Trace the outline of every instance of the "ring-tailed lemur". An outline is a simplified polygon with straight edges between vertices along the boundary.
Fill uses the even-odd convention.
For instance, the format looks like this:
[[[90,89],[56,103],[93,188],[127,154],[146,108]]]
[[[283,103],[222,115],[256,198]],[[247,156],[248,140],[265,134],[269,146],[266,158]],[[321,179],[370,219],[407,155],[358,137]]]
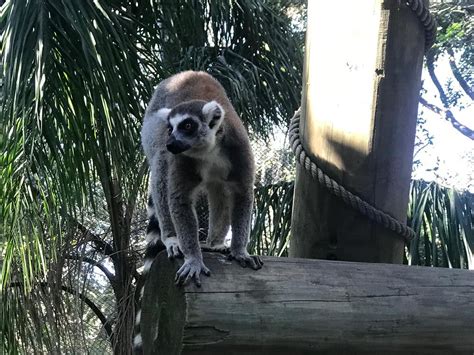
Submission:
[[[157,249],[161,238],[170,259],[184,255],[184,262],[176,275],[176,283],[180,285],[188,283],[193,279],[197,286],[201,286],[200,273],[210,276],[210,271],[203,262],[198,236],[198,224],[194,205],[199,192],[206,192],[209,208],[209,228],[206,247],[215,250],[223,250],[225,237],[231,226],[232,232],[229,258],[237,260],[243,267],[249,266],[257,271],[263,264],[259,257],[250,255],[247,251],[253,205],[254,159],[247,133],[220,83],[205,72],[186,71],[175,75],[161,82],[157,87],[147,108],[141,133],[142,143],[150,169],[149,226],[147,232],[148,250]],[[148,271],[155,255],[147,252],[144,273]],[[141,345],[141,337],[138,333],[133,343],[137,346]]]

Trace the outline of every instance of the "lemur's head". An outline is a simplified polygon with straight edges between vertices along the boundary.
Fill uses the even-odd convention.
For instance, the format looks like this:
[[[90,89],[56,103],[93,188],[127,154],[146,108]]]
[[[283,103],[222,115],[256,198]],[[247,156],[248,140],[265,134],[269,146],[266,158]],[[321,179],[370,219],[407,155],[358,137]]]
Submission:
[[[171,153],[176,154],[184,153],[187,155],[194,155],[211,150],[214,147],[216,135],[223,120],[225,112],[220,104],[215,101],[191,100],[182,103],[172,108],[163,108],[156,112],[158,117],[167,123],[169,137],[166,143],[166,147]]]

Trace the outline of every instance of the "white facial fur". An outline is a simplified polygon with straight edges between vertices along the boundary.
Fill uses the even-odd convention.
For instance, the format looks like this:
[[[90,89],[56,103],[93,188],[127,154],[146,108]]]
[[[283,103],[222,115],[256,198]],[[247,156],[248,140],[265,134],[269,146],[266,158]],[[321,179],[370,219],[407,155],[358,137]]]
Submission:
[[[154,113],[155,121],[167,123],[178,139],[188,141],[192,148],[186,151],[182,152],[182,154],[197,158],[201,158],[210,151],[214,149],[215,145],[216,135],[223,121],[225,111],[221,105],[214,100],[212,100],[204,104],[201,109],[202,117],[203,125],[198,136],[190,137],[182,136],[178,131],[178,127],[182,121],[190,117],[189,114],[179,113],[170,116],[171,108],[162,108]],[[199,117],[194,117],[194,119],[199,121]]]
[[[169,122],[172,127],[173,127],[173,132],[177,127],[187,116],[181,115],[182,114],[177,114],[170,118]]]
[[[167,108],[162,108],[155,113],[155,114],[158,119],[164,121],[166,121],[168,116],[171,111],[171,109]]]

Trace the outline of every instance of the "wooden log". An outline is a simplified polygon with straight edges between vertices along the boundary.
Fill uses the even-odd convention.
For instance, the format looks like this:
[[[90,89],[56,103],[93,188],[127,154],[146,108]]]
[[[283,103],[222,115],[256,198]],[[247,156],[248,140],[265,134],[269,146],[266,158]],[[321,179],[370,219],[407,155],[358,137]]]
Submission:
[[[201,289],[192,284],[181,288],[174,285],[175,273],[182,261],[169,261],[162,252],[154,262],[146,284],[142,304],[141,325],[145,354],[307,354],[472,354],[474,350],[474,279],[472,271],[395,265],[267,257],[263,258],[265,265],[260,271],[244,269],[217,253],[204,253],[205,262],[212,272],[210,277],[203,276]]]
[[[300,127],[302,142],[308,154],[333,178],[349,190],[404,223],[406,219],[418,104],[424,48],[424,29],[416,15],[402,2],[395,0],[375,0],[371,1],[346,1],[335,10],[334,3],[325,1],[309,1],[305,64],[303,83],[302,120]],[[350,208],[320,185],[302,167],[298,165],[295,188],[290,249],[290,256],[357,261],[402,263],[405,242],[400,237]]]

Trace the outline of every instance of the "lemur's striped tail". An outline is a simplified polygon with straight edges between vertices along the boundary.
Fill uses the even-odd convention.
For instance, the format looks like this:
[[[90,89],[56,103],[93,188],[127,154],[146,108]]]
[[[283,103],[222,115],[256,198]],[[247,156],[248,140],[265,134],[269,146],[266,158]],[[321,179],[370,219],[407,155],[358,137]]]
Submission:
[[[147,212],[149,220],[146,232],[146,239],[147,245],[144,258],[144,265],[142,273],[143,278],[146,278],[153,262],[157,254],[166,248],[160,239],[160,230],[151,195],[148,197]],[[133,345],[133,350],[134,354],[142,354],[142,340],[140,323],[141,319],[141,304],[144,288],[142,285],[140,290],[136,291],[140,293],[139,301],[140,305],[135,317],[135,323]]]

